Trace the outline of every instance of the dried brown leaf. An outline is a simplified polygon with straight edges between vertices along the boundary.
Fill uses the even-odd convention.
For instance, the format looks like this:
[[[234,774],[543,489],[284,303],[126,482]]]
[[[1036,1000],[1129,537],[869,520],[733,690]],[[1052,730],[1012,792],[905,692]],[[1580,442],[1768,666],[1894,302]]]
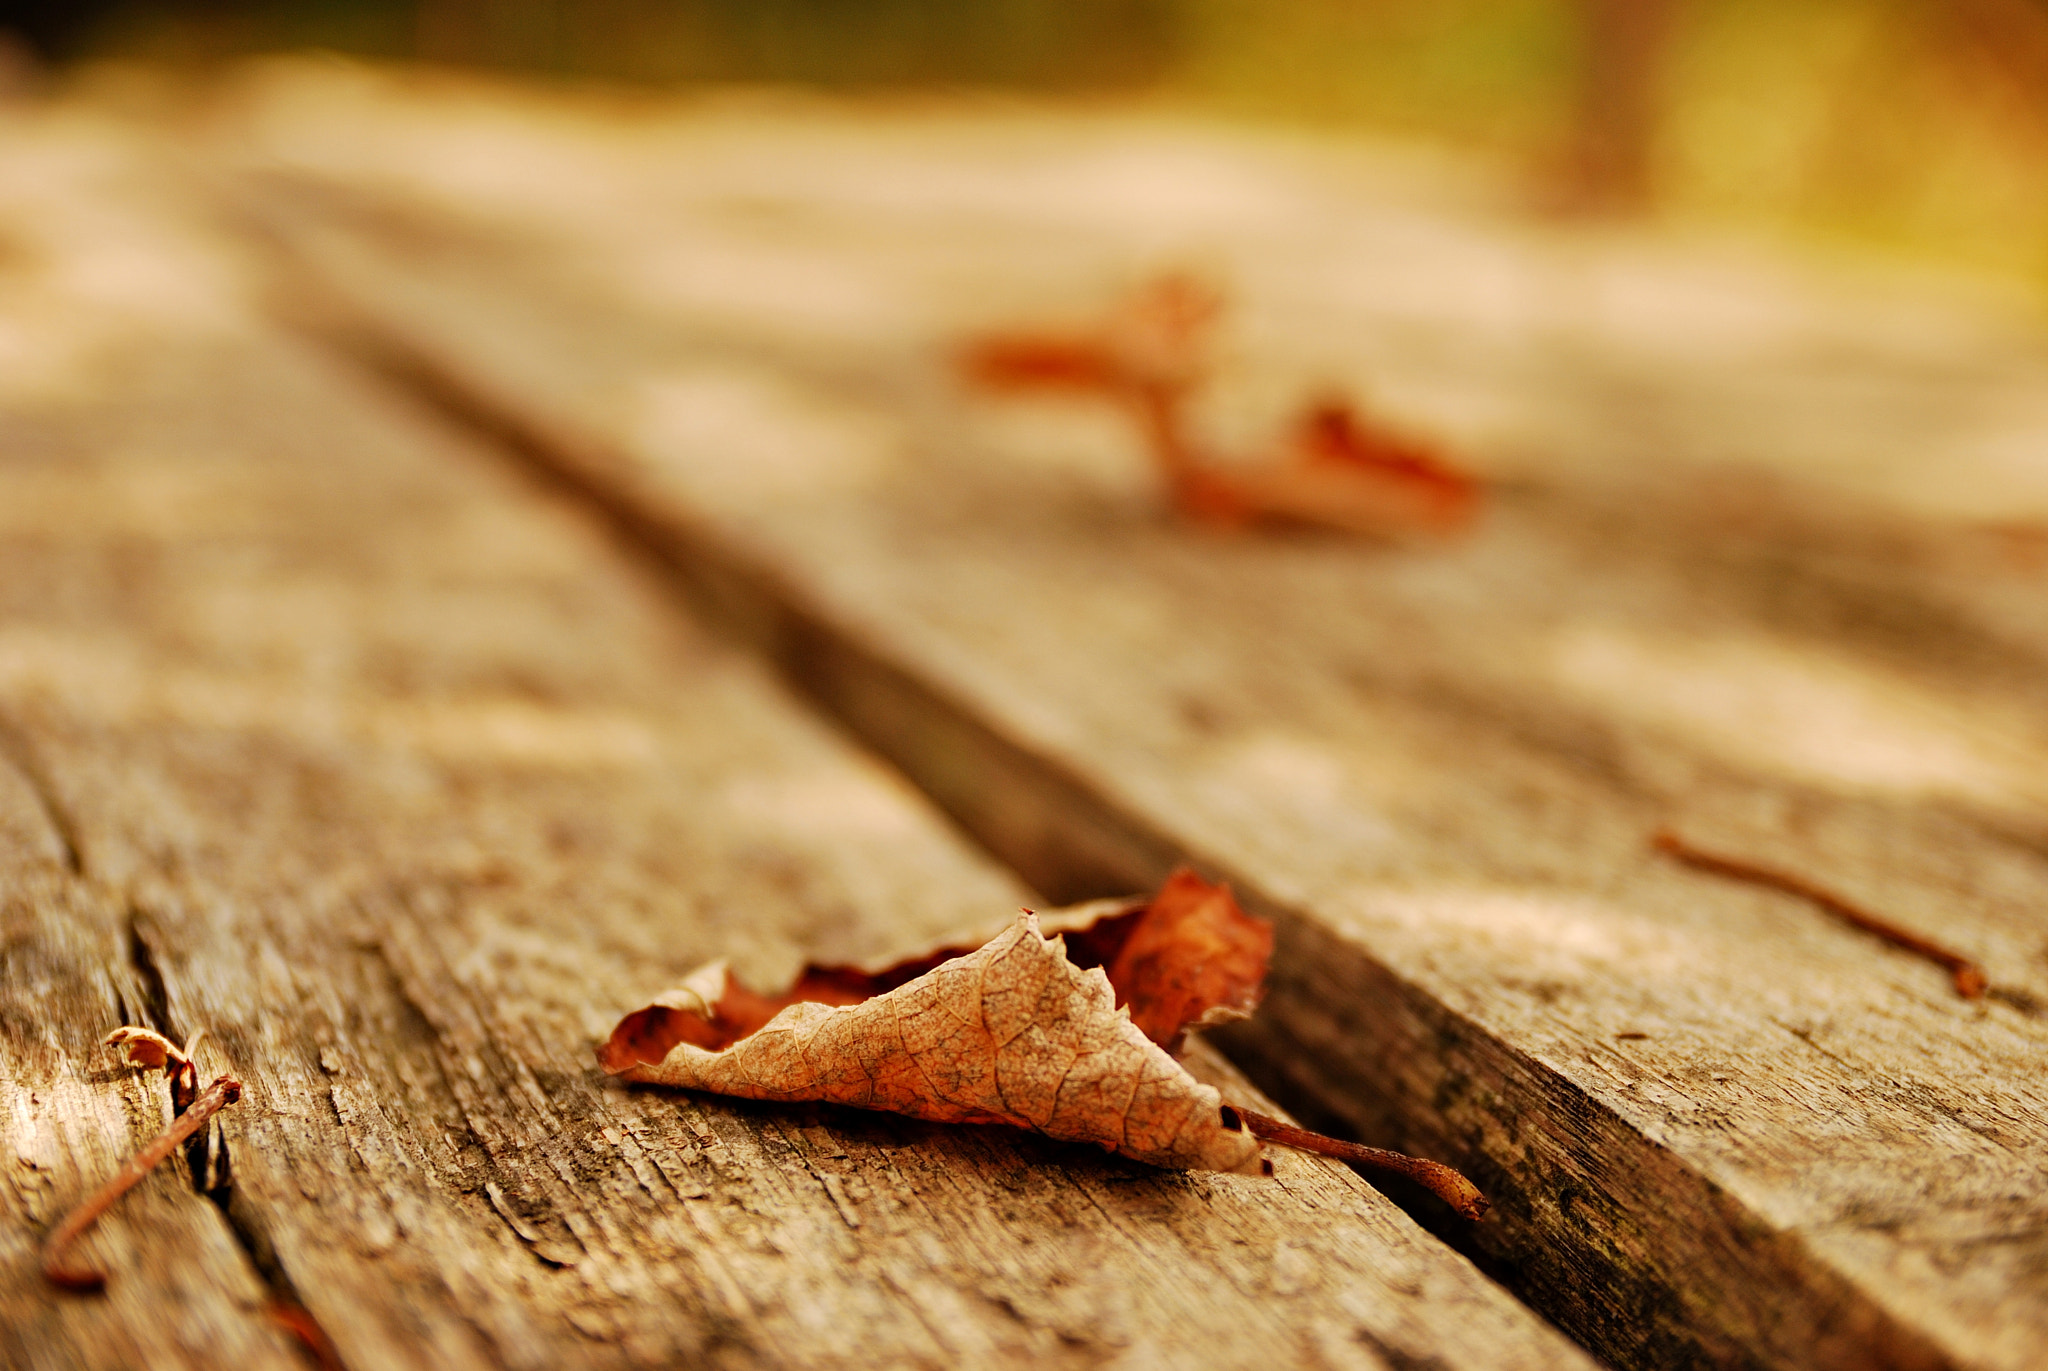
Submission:
[[[137,1026],[121,1026],[111,1031],[102,1041],[102,1046],[125,1048],[126,1064],[144,1069],[162,1069],[168,1072],[186,1067],[190,1061],[189,1055],[174,1042],[154,1030]]]
[[[1042,936],[1036,916],[1027,912],[995,940],[857,1004],[798,1003],[779,1009],[766,1024],[742,1035],[745,1018],[758,1011],[721,962],[708,966],[619,1025],[598,1055],[606,1070],[632,1080],[765,1100],[812,1100],[895,1112],[939,1122],[1008,1124],[1063,1139],[1094,1143],[1133,1159],[1165,1167],[1245,1171],[1261,1169],[1260,1146],[1214,1089],[1197,1081],[1115,1005],[1115,995],[1101,967],[1083,970],[1068,959],[1064,940]]]
[[[1154,1041],[1178,1056],[1186,1030],[1246,1017],[1257,1007],[1273,944],[1271,925],[1248,915],[1238,906],[1227,885],[1210,883],[1185,867],[1172,875],[1141,914],[1108,965],[1107,976],[1120,1004],[1126,1006],[1134,1023]]]
[[[1469,526],[1480,504],[1481,486],[1436,450],[1363,415],[1342,396],[1313,401],[1271,456],[1253,461],[1221,461],[1195,438],[1188,415],[1191,404],[1209,375],[1208,347],[1221,306],[1221,294],[1190,275],[1171,273],[1143,286],[1093,328],[1065,331],[1015,331],[983,335],[962,350],[967,376],[985,388],[1004,391],[1057,390],[1096,394],[1125,406],[1138,420],[1148,449],[1168,484],[1175,509],[1186,518],[1222,527],[1267,522],[1308,524],[1377,536],[1450,535]]]
[[[1022,919],[980,948],[953,946],[891,965],[810,967],[781,995],[762,995],[740,984],[720,960],[622,1020],[597,1055],[607,1071],[630,1079],[763,1099],[824,1101],[888,1110],[939,1121],[1012,1124],[1170,1167],[1269,1171],[1247,1134],[1419,1182],[1468,1219],[1483,1215],[1487,1203],[1470,1181],[1443,1165],[1334,1139],[1228,1104],[1174,1061],[1188,1029],[1249,1015],[1258,1002],[1272,947],[1271,927],[1240,909],[1229,889],[1182,868],[1150,900],[1109,900]]]
[[[1334,396],[1308,405],[1281,454],[1265,462],[1234,469],[1229,477],[1246,509],[1264,516],[1381,535],[1409,532],[1440,535],[1462,531],[1477,513],[1479,490],[1476,480],[1452,467],[1438,452],[1363,415],[1348,401]]]
[[[1140,286],[1096,324],[1068,330],[1025,330],[993,332],[969,341],[960,357],[969,377],[991,389],[1063,389],[1128,396],[1147,391],[1185,392],[1199,382],[1205,370],[1209,336],[1222,310],[1222,296],[1211,286],[1189,273],[1166,273]]]
[[[183,1048],[153,1029],[131,1025],[116,1028],[103,1039],[102,1045],[125,1049],[126,1064],[146,1070],[162,1069],[169,1083],[174,1114],[182,1114],[192,1103],[198,1092],[198,1074],[195,1056],[198,1045],[205,1038],[205,1030],[199,1030]]]
[[[1178,1056],[1185,1030],[1240,1018],[1255,1009],[1272,947],[1271,926],[1244,913],[1224,885],[1210,883],[1183,867],[1151,898],[1103,900],[1038,915],[1042,933],[1064,938],[1068,960],[1078,969],[1104,968],[1119,1006],[1127,1008],[1146,1035]],[[759,993],[723,972],[723,961],[699,969],[685,983],[622,1020],[611,1040],[634,1060],[657,1060],[679,1041],[716,1051],[754,1033],[789,1005],[811,1002],[840,1006],[855,1004],[903,985],[980,946],[990,934],[979,933],[953,940],[919,957],[867,966],[809,965],[782,994]]]

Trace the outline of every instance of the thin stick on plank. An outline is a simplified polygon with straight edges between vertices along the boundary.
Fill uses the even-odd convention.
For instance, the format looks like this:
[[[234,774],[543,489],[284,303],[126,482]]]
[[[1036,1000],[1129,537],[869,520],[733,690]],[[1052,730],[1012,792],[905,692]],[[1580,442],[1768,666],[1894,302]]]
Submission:
[[[241,1083],[226,1076],[216,1078],[166,1130],[129,1160],[103,1186],[73,1210],[48,1237],[43,1250],[44,1277],[61,1288],[84,1292],[102,1290],[106,1281],[105,1273],[89,1267],[69,1266],[66,1261],[70,1245],[113,1204],[193,1134],[199,1131],[216,1112],[240,1099]]]
[[[1464,1219],[1479,1220],[1490,1209],[1490,1203],[1473,1183],[1456,1170],[1443,1164],[1329,1137],[1232,1104],[1232,1108],[1256,1137],[1275,1143],[1328,1156],[1376,1171],[1398,1174],[1417,1183],[1442,1200]]]
[[[1651,838],[1654,848],[1695,869],[1771,887],[1810,901],[1838,919],[1949,970],[1957,993],[1972,1000],[1983,996],[1990,985],[1983,969],[1971,959],[1864,909],[1796,875],[1706,851],[1690,845],[1669,830],[1660,830]]]

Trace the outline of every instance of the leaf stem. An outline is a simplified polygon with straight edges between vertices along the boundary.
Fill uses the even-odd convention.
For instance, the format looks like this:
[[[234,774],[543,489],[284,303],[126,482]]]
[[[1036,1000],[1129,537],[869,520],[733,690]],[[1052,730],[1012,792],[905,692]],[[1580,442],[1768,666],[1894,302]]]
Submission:
[[[1416,1182],[1449,1205],[1453,1211],[1470,1221],[1482,1218],[1491,1205],[1474,1184],[1456,1170],[1443,1164],[1329,1137],[1232,1104],[1251,1132],[1261,1139],[1342,1160],[1369,1169],[1397,1174]]]
[[[199,1131],[216,1112],[240,1099],[241,1083],[224,1076],[215,1079],[165,1131],[123,1164],[116,1174],[71,1212],[49,1235],[43,1249],[44,1276],[58,1287],[87,1293],[105,1287],[106,1274],[90,1267],[67,1266],[68,1247],[112,1205],[193,1134]]]
[[[1912,931],[1861,908],[1799,876],[1697,849],[1668,830],[1661,830],[1652,837],[1652,846],[1688,866],[1717,875],[1768,886],[1810,901],[1838,919],[1949,970],[1958,995],[1973,999],[1983,996],[1989,987],[1987,975],[1977,963]]]

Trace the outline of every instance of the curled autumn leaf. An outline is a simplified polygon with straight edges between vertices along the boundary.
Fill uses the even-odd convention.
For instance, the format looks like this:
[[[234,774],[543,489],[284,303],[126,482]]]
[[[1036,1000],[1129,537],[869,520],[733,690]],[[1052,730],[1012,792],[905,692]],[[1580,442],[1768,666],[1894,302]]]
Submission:
[[[107,1035],[102,1045],[122,1049],[128,1065],[146,1070],[161,1069],[169,1082],[174,1113],[182,1114],[198,1094],[198,1077],[195,1056],[199,1043],[205,1039],[205,1030],[199,1030],[183,1048],[155,1030],[133,1025],[118,1027]]]
[[[1452,535],[1470,524],[1480,505],[1480,484],[1432,447],[1374,420],[1340,395],[1312,400],[1274,449],[1254,460],[1222,460],[1196,440],[1188,410],[1209,375],[1208,344],[1221,308],[1221,295],[1192,276],[1171,273],[1143,286],[1090,329],[990,333],[971,341],[961,352],[966,374],[982,388],[1004,391],[1058,390],[1102,396],[1132,411],[1181,515],[1225,527],[1262,522],[1310,524],[1381,537]]]
[[[1184,868],[1174,873],[1153,898],[1103,900],[1036,915],[1044,935],[1061,938],[1068,961],[1077,969],[1104,969],[1116,1001],[1151,1040],[1177,1055],[1186,1030],[1245,1017],[1257,1006],[1272,947],[1271,925],[1245,914],[1223,884],[1212,884]],[[974,932],[919,957],[871,966],[808,966],[788,989],[776,995],[755,992],[730,975],[722,961],[703,966],[677,987],[621,1021],[600,1055],[607,1070],[622,1071],[627,1061],[655,1062],[679,1041],[717,1052],[756,1032],[787,1007],[805,1002],[848,1007],[897,988],[977,949],[990,935]]]
[[[1228,888],[1181,869],[1150,900],[1112,900],[1020,919],[978,947],[971,938],[916,959],[880,966],[811,966],[784,993],[765,995],[740,984],[723,961],[713,962],[621,1021],[597,1053],[604,1070],[629,1080],[767,1100],[818,1101],[891,1111],[939,1122],[1006,1124],[1098,1146],[1162,1167],[1262,1172],[1261,1139],[1318,1152],[1420,1183],[1468,1219],[1484,1214],[1487,1202],[1470,1182],[1446,1166],[1324,1137],[1225,1102],[1175,1060],[1190,1029],[1244,1017],[1257,1007],[1273,945],[1272,927],[1240,909]]]
[[[736,1025],[727,1006],[735,988],[723,963],[705,968],[650,1007],[622,1023],[600,1054],[606,1069],[632,1080],[767,1100],[812,1100],[890,1111],[939,1122],[1015,1125],[1061,1139],[1095,1143],[1133,1159],[1165,1167],[1243,1171],[1259,1169],[1260,1146],[1214,1088],[1198,1082],[1117,1007],[1103,971],[1073,966],[1060,940],[1046,938],[1028,911],[999,937],[896,988],[854,1005],[793,1004],[751,1033],[725,1044]]]
[[[783,995],[762,995],[737,982],[724,962],[713,962],[620,1023],[598,1053],[605,1070],[632,1079],[757,1098],[822,1100],[948,1122],[1008,1123],[1064,1139],[1092,1142],[1154,1165],[1232,1170],[1257,1169],[1258,1146],[1212,1088],[1196,1081],[1172,1057],[1188,1028],[1248,1015],[1257,1003],[1272,945],[1271,926],[1244,913],[1227,890],[1183,869],[1149,901],[1105,901],[1044,917],[1027,913],[981,947],[955,946],[882,968],[810,967]]]

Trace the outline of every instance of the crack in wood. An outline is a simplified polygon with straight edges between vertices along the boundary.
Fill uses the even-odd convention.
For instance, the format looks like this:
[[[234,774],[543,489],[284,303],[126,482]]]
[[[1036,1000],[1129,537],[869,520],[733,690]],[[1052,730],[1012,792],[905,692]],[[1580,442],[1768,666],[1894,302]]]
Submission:
[[[137,1007],[146,1024],[177,1042],[190,1041],[171,1016],[169,992],[155,953],[143,931],[144,911],[131,895],[123,910],[129,968],[142,996]],[[216,1196],[231,1187],[231,1170],[221,1123],[216,1118],[186,1142],[183,1151],[190,1180],[198,1194]]]
[[[270,1293],[272,1319],[293,1335],[318,1365],[334,1365],[331,1340],[304,1301],[281,1261],[262,1215],[234,1186],[232,1152],[218,1117],[187,1142],[184,1150],[189,1180],[194,1190],[209,1200],[252,1271]],[[125,927],[130,968],[143,993],[142,1009],[154,1027],[175,1040],[186,1041],[172,1017],[169,987],[159,959],[144,930],[148,914],[132,896],[125,905]]]

